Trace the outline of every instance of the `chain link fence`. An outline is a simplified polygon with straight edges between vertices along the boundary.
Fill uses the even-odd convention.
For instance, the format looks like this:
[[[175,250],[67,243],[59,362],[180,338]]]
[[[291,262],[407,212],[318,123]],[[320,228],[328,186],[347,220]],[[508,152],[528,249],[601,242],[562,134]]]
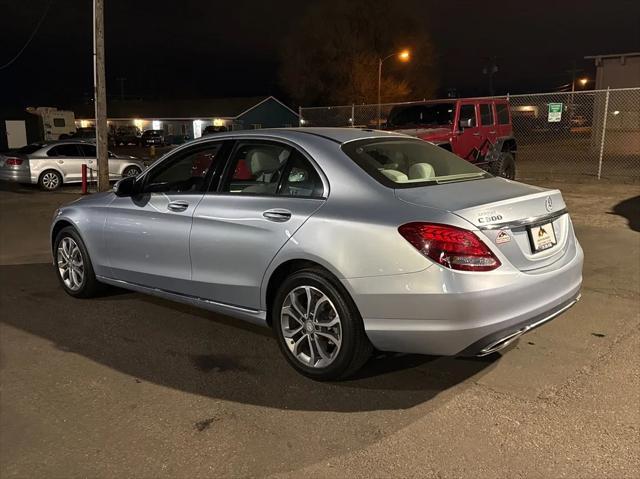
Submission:
[[[640,88],[518,95],[508,96],[514,134],[517,144],[516,162],[518,179],[548,179],[571,180],[603,179],[626,183],[640,183]],[[377,128],[379,120],[383,127],[392,108],[399,105],[409,105],[420,102],[381,104],[379,116],[377,104],[300,108],[301,126],[327,126]]]

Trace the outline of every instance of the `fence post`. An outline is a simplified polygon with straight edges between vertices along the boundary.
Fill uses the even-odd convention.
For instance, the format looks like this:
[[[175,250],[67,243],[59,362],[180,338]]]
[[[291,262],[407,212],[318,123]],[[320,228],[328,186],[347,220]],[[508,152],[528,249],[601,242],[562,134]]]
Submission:
[[[355,106],[352,102],[351,109],[351,125],[350,125],[352,128],[355,127]]]
[[[602,129],[600,151],[599,156],[598,173],[597,177],[600,181],[601,177],[602,167],[604,148],[606,134],[606,130],[608,114],[608,109],[610,92],[610,88],[608,86],[607,88],[605,102],[603,124]]]

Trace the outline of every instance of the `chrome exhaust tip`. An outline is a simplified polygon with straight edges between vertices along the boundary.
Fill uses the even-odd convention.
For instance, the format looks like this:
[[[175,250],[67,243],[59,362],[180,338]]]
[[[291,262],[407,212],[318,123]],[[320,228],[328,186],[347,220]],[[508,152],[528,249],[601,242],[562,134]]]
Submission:
[[[528,330],[525,328],[510,334],[498,340],[491,343],[480,351],[477,355],[477,357],[482,357],[499,351],[507,347],[515,341]]]

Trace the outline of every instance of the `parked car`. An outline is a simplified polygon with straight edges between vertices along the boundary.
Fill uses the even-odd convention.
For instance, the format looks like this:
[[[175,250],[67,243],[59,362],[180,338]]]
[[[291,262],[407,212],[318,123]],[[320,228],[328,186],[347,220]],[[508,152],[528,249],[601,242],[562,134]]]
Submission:
[[[82,164],[86,164],[90,168],[97,169],[96,154],[96,147],[94,143],[78,140],[64,140],[55,142],[47,142],[30,144],[12,153],[0,154],[0,180],[37,184],[44,190],[54,190],[67,183],[77,183],[81,181]],[[131,156],[117,155],[109,152],[109,174],[110,180],[117,180],[129,176],[135,176],[141,173],[145,167],[141,160]]]
[[[71,135],[69,139],[73,139],[84,140],[92,142],[95,142],[96,138],[96,131],[95,127],[81,127],[77,128],[75,134]],[[107,136],[108,145],[112,147],[117,145],[116,144],[115,138],[111,131],[108,131],[108,138]]]
[[[294,368],[313,379],[326,380],[347,377],[363,365],[374,349],[435,355],[485,355],[501,350],[524,333],[558,316],[578,300],[581,288],[583,255],[560,192],[501,179],[434,145],[412,137],[373,130],[305,128],[232,132],[201,138],[174,149],[136,178],[126,178],[117,183],[113,193],[85,197],[57,211],[49,233],[57,274],[64,290],[73,297],[91,297],[104,283],[167,298],[272,327],[283,354]],[[237,168],[244,162],[250,175]]]
[[[228,128],[225,126],[218,126],[210,125],[206,127],[205,127],[202,132],[202,136],[203,136],[211,134],[228,131]]]
[[[141,140],[141,146],[149,146],[154,145],[163,146],[165,145],[164,130],[145,130],[142,135]]]
[[[117,128],[115,135],[115,143],[118,145],[127,145],[131,144],[136,145],[140,145],[141,137],[141,129],[135,126],[129,125],[127,126],[121,126]]]
[[[516,174],[516,155],[517,145],[513,133],[511,117],[507,100],[482,99],[456,99],[423,102],[396,106],[391,110],[387,120],[386,129],[411,135],[438,145],[479,166],[486,168],[494,175],[514,179]]]

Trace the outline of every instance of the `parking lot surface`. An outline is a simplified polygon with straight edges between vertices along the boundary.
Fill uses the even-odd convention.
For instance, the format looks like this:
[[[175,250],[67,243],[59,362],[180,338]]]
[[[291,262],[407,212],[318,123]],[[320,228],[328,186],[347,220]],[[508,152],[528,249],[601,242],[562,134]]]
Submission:
[[[381,477],[636,477],[640,466],[640,193],[638,185],[564,183],[543,185],[561,187],[586,255],[583,300],[560,318],[524,336],[513,350],[483,360],[409,356],[382,356],[374,358],[355,379],[338,383],[316,383],[297,374],[287,365],[269,331],[207,312],[134,293],[114,290],[95,300],[75,300],[61,291],[49,261],[48,226],[55,207],[77,198],[77,189],[67,187],[56,193],[42,193],[31,187],[1,187],[0,196],[0,477]]]

